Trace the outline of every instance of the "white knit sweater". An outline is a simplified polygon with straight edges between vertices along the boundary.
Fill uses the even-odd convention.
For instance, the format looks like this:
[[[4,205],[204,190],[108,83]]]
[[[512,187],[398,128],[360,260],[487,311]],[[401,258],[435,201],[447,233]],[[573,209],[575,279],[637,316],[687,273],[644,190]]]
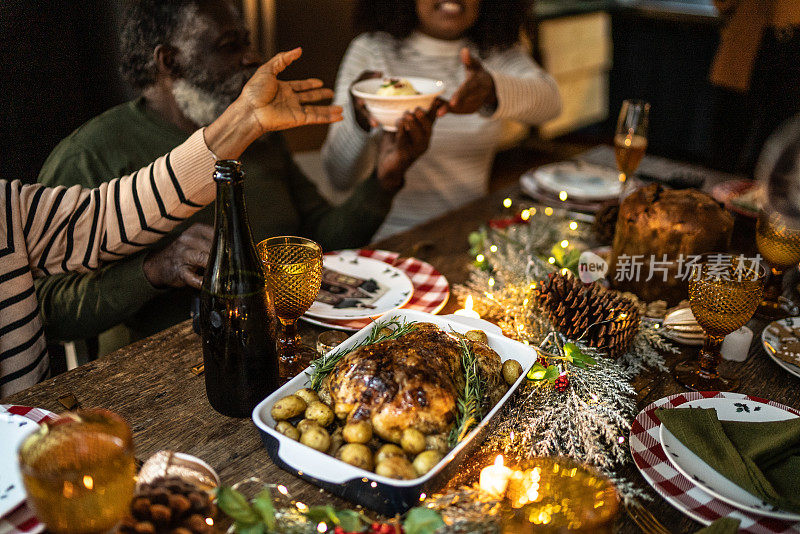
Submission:
[[[487,193],[490,170],[501,131],[501,119],[512,119],[533,125],[546,121],[560,114],[561,102],[556,82],[537,65],[520,46],[492,53],[481,60],[494,79],[498,102],[497,108],[492,114],[446,115],[436,121],[428,151],[415,162],[406,174],[406,185],[395,198],[388,217],[373,239],[378,240],[414,226],[454,209]],[[459,58],[459,50],[466,45],[479,57],[476,48],[466,41],[443,41],[418,33],[400,42],[385,33],[361,34],[350,44],[339,70],[335,88],[335,103],[346,108],[345,121],[332,125],[324,145],[322,155],[328,177],[336,189],[345,190],[369,176],[376,164],[379,128],[368,134],[360,129],[353,119],[349,87],[364,70],[381,71],[385,76],[421,76],[444,80],[447,88],[443,97],[448,99],[465,79],[465,70]]]

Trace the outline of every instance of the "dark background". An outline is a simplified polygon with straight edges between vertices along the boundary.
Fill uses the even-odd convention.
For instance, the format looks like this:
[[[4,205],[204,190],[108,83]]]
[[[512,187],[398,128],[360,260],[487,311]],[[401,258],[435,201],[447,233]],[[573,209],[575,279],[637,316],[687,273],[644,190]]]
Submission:
[[[118,76],[116,34],[124,0],[1,0],[0,7],[0,150],[3,157],[0,178],[34,181],[42,163],[57,142],[89,118],[133,96]],[[614,57],[611,75],[609,120],[569,135],[567,141],[608,142],[623,98],[644,98],[652,103],[649,153],[702,162],[709,123],[711,101],[706,78],[717,40],[716,20],[708,17],[666,15],[662,12],[615,7],[611,9]],[[286,73],[288,77],[320,76],[329,87],[333,85],[339,60],[354,34],[349,25],[353,0],[277,0],[275,41],[279,50],[301,45],[305,48],[304,59]],[[290,132],[290,144],[295,150],[319,147],[326,129],[317,127]]]

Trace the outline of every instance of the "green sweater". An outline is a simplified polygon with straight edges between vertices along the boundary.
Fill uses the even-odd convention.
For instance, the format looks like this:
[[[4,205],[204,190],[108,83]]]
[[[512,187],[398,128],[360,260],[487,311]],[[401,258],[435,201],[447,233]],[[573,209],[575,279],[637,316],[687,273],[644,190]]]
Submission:
[[[240,158],[246,174],[245,197],[250,222],[256,242],[275,235],[301,235],[315,240],[326,250],[355,247],[366,245],[391,208],[392,195],[382,189],[374,176],[364,182],[341,207],[331,207],[293,161],[281,135],[272,134],[253,144]],[[130,331],[130,339],[145,337],[188,318],[193,289],[156,290],[145,278],[142,266],[146,251],[121,261],[113,263],[87,274],[63,274],[38,280],[36,286],[47,336],[50,341],[79,339],[92,337],[117,324],[124,323]],[[61,142],[49,156],[39,175],[39,182],[50,186],[78,184],[87,187],[97,187],[102,181],[133,172],[168,152],[190,136],[148,110],[142,98],[113,108],[85,123]],[[201,222],[214,225],[213,205],[202,209],[154,246],[164,247],[191,224]]]

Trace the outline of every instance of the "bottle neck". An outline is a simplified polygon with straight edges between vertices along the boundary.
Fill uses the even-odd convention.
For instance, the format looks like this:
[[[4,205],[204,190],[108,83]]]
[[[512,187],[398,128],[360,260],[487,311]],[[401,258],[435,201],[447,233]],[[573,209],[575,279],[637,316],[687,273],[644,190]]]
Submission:
[[[246,265],[250,269],[261,271],[260,262],[256,259],[254,244],[250,226],[248,221],[243,192],[243,181],[217,181],[217,191],[215,221],[215,243],[217,254],[222,254],[229,257],[229,261],[236,263],[253,263],[256,265]]]

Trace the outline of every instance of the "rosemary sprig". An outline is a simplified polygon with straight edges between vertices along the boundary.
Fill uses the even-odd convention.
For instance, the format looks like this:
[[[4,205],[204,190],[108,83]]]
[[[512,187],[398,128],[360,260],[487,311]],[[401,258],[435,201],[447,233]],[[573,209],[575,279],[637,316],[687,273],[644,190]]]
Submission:
[[[461,353],[461,364],[465,382],[464,389],[459,396],[457,403],[457,411],[456,420],[448,438],[450,447],[453,447],[465,438],[468,433],[482,420],[483,416],[482,404],[484,397],[485,386],[479,374],[477,358],[469,345],[466,341],[465,337],[454,332],[459,342]]]
[[[374,322],[373,326],[368,337],[351,347],[342,349],[322,356],[311,363],[313,369],[310,375],[310,387],[315,390],[319,390],[325,377],[330,374],[336,365],[342,357],[358,348],[388,340],[397,339],[413,331],[416,327],[416,322],[397,319],[393,319]],[[386,334],[380,332],[386,328],[390,328],[393,332]]]

